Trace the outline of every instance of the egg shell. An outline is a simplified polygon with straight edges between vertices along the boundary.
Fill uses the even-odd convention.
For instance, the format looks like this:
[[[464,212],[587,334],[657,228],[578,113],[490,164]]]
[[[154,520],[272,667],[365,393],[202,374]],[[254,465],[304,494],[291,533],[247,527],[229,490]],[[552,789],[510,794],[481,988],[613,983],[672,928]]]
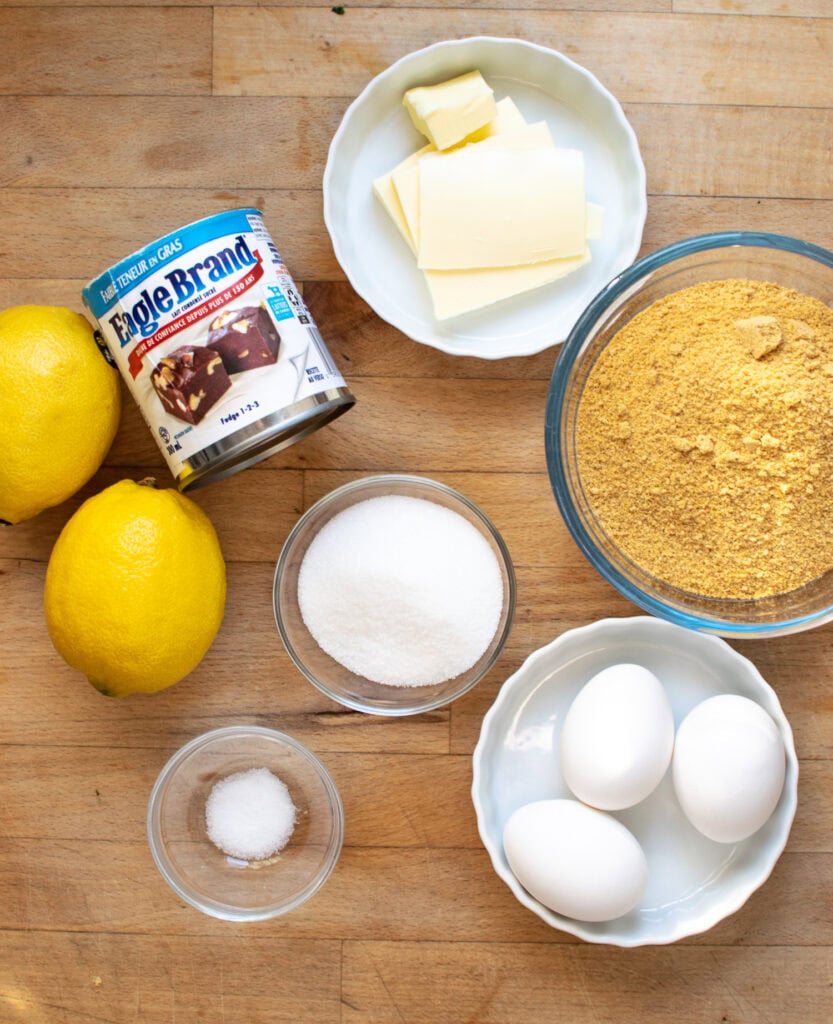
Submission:
[[[553,799],[527,804],[515,811],[506,823],[503,836],[504,849],[510,868],[522,886],[535,898],[554,912],[582,921],[593,922],[612,920],[625,914],[638,905],[645,888],[648,870],[644,852],[633,834],[613,817],[573,800]]]
[[[645,667],[634,664],[616,664],[604,669],[589,680],[570,705],[562,727],[560,759],[562,775],[570,790],[580,800],[602,810],[618,810],[633,806],[644,799],[658,786],[670,764],[674,742],[674,717],[667,694],[660,680]]]
[[[730,843],[740,842],[757,832],[770,817],[779,800],[785,780],[786,758],[784,744],[777,726],[768,713],[754,701],[738,695],[724,694],[704,700],[690,711],[678,728],[672,767],[672,777],[677,798],[687,818],[704,835],[717,842]]]

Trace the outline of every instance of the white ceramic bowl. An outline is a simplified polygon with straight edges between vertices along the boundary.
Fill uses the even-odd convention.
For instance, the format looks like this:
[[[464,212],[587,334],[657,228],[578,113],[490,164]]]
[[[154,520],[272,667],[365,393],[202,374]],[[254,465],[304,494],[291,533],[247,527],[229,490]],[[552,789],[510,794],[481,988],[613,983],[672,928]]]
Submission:
[[[617,100],[589,72],[554,50],[517,39],[477,37],[443,42],[405,56],[372,80],[348,109],[331,143],[324,179],[324,215],[338,261],[358,294],[384,319],[415,340],[452,354],[494,358],[532,354],[564,340],[585,306],[604,285],[637,257],[646,213],[646,180],[637,140]],[[511,96],[528,122],[547,120],[557,145],[583,150],[587,164],[587,199],[605,206],[604,236],[591,244],[592,262],[561,281],[470,314],[442,322],[434,320],[428,292],[412,254],[372,192],[372,182],[426,142],[414,128],[402,104],[403,93],[414,85],[438,82],[472,69],[479,69],[498,97]]]
[[[607,619],[567,632],[532,655],[504,685],[484,719],[474,755],[473,798],[480,834],[496,871],[520,901],[549,924],[592,942],[629,946],[669,943],[706,930],[739,908],[769,876],[786,843],[796,809],[798,766],[791,730],[776,695],[751,662],[737,653],[724,640],[650,617]],[[776,722],[786,747],[787,767],[785,785],[775,812],[757,834],[738,844],[719,844],[705,838],[687,821],[676,799],[669,770],[659,788],[639,805],[613,814],[632,831],[645,850],[649,868],[648,886],[638,908],[611,923],[583,923],[552,912],[526,892],[510,870],[502,845],[503,826],[516,808],[536,800],[571,796],[559,771],[560,732],[567,709],[582,686],[601,669],[620,662],[641,663],[664,681],[677,725],[696,703],[720,693],[737,693],[761,705]]]

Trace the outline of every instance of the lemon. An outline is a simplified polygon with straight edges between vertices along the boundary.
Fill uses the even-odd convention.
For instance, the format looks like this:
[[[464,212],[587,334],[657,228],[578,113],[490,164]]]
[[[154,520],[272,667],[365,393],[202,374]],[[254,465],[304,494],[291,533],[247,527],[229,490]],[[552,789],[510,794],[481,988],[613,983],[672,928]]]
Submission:
[[[70,665],[84,673],[95,687],[111,697],[154,692],[176,683],[196,667],[212,643],[223,618],[226,589],[225,563],[213,524],[196,503],[172,489],[156,489],[152,481],[122,480],[88,499],[69,520],[55,543],[47,568],[44,599],[47,626],[55,648]]]
[[[15,524],[65,500],[86,483],[98,468],[112,443],[119,421],[121,406],[118,373],[105,361],[95,341],[92,329],[84,317],[66,308],[26,305],[0,311],[0,519]]]

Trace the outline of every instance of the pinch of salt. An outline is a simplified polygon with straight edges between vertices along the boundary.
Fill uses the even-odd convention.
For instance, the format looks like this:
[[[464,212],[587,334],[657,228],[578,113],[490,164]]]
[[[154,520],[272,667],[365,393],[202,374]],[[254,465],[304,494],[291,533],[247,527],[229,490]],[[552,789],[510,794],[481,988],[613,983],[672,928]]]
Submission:
[[[264,766],[229,775],[215,784],[207,798],[205,811],[206,825],[209,838],[223,853],[241,860],[263,860],[278,852],[286,845],[294,830],[297,812],[286,785]]]

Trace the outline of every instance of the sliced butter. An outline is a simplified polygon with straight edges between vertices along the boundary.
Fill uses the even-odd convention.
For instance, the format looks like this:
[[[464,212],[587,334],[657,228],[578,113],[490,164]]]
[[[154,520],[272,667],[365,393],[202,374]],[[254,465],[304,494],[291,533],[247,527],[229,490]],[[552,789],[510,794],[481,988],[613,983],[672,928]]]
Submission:
[[[404,160],[391,172],[376,179],[373,184],[375,194],[415,256],[418,251],[420,199],[420,161],[424,158],[443,159],[464,149],[496,148],[521,149],[554,148],[547,126],[542,122],[528,127],[512,100],[508,97],[498,102],[495,115],[489,122],[469,135],[450,149],[440,152],[430,143]],[[423,272],[437,319],[443,320],[477,310],[553,282],[573,272],[591,260],[586,243],[579,254],[522,265],[454,270],[425,269]],[[600,238],[602,233],[603,207],[588,202],[584,206],[584,231],[586,239]]]
[[[427,146],[398,166],[392,173],[393,185],[399,199],[412,241],[418,249],[420,234],[420,170],[422,157],[444,161],[457,152],[495,148],[509,148],[523,150],[552,145],[552,139],[546,122],[537,122],[531,125],[521,124],[518,128],[511,114],[501,121],[507,129],[498,131],[481,141],[467,144],[462,150],[454,150],[449,153],[440,153]]]
[[[373,191],[415,256],[416,246],[410,224],[416,229],[418,221],[418,174],[416,167],[418,158],[430,152],[437,153],[436,148],[430,143],[404,159],[393,171],[374,179]],[[465,140],[464,145],[527,127],[524,118],[511,98],[507,97],[496,103],[496,117]],[[400,196],[394,184],[394,177],[398,173],[400,177],[402,190],[408,194],[409,205],[414,211],[410,219],[406,217]],[[414,171],[409,177],[406,173],[411,167]]]
[[[428,145],[410,156],[400,163],[393,171],[379,177],[373,181],[373,191],[415,256],[417,251],[415,243],[398,193],[394,185],[393,175],[412,164],[415,168],[417,161],[421,155],[429,151],[435,151],[433,146]]]
[[[451,271],[425,270],[424,275],[431,298],[435,316],[439,321],[487,307],[492,304],[546,285],[568,275],[590,261],[590,251],[586,248],[582,255],[517,267]]]
[[[541,146],[529,149],[490,146],[490,139],[435,159],[429,154],[419,160],[419,203],[418,266],[422,269],[452,270],[523,265],[583,254],[585,249],[586,227],[583,155],[580,151]]]
[[[416,128],[440,151],[455,145],[494,119],[496,106],[492,89],[487,85],[479,71],[473,71],[436,85],[412,88],[405,93],[403,102]]]
[[[558,280],[574,272],[591,260],[590,249],[586,247],[582,255],[516,267],[451,271],[425,270],[423,274],[430,294],[436,319],[442,320],[480,309],[516,295],[522,294]],[[586,206],[587,240],[601,238],[604,208],[600,205],[588,202]]]

